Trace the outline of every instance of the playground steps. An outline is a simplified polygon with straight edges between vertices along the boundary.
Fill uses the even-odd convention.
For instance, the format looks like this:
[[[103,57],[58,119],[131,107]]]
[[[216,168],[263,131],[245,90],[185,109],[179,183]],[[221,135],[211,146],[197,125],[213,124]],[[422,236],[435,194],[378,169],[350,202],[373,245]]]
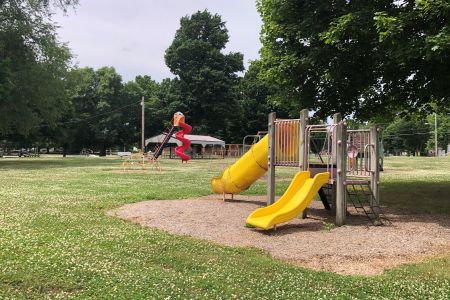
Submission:
[[[366,215],[369,220],[375,225],[384,225],[390,222],[382,212],[380,206],[373,201],[374,195],[370,186],[370,181],[350,180],[346,182],[347,198],[355,208],[357,212]]]

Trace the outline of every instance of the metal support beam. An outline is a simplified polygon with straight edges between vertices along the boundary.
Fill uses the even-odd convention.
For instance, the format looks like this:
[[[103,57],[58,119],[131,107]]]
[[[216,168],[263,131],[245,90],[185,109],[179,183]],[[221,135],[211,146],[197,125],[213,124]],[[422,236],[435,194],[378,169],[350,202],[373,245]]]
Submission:
[[[267,187],[267,205],[273,204],[275,201],[275,148],[276,150],[275,141],[275,126],[276,114],[277,113],[273,112],[269,114],[268,127],[268,164]]]
[[[306,135],[305,137],[306,126],[308,125],[309,115],[309,111],[308,109],[304,109],[300,111],[300,143],[299,148],[300,146],[299,153],[299,166],[300,170],[306,171],[308,168],[308,153],[306,153]]]
[[[142,96],[141,103],[141,152],[144,153],[145,151],[145,113],[145,107],[144,96]]]
[[[306,144],[306,135],[305,135],[307,124],[308,126],[309,115],[309,111],[308,109],[304,109],[300,111],[300,129],[299,148],[300,146],[299,153],[299,169],[302,171],[306,171],[308,168],[308,156]],[[304,208],[306,209],[302,212],[301,217],[303,219],[307,218],[308,210],[308,208]]]
[[[332,215],[336,216],[336,209],[337,201],[336,197],[337,193],[336,184],[336,180],[334,180],[331,191],[332,211]],[[332,138],[331,145],[332,152],[331,159],[331,163],[336,166],[336,131],[335,134]],[[342,119],[341,114],[336,112],[333,116],[333,124],[338,124]]]
[[[373,196],[371,200],[370,204],[377,217],[380,213],[379,208],[379,199],[380,201],[379,194],[380,196],[379,187],[379,181],[380,183],[379,174],[380,169],[379,162],[380,146],[379,142],[379,138],[380,128],[374,125],[370,130],[370,144],[372,145],[371,149],[370,162],[371,189],[372,189]]]
[[[332,144],[332,163],[335,164],[336,164],[336,144],[334,141]],[[340,113],[335,113],[333,116],[333,124],[337,124],[342,121],[342,118]]]
[[[438,140],[437,123],[437,114],[435,111],[434,115],[434,119],[435,123],[434,121],[435,129],[435,157],[438,157]]]
[[[346,188],[345,184],[346,174],[346,160],[347,156],[346,149],[346,142],[347,138],[346,133],[346,125],[343,123],[339,123],[336,127],[335,141],[332,142],[335,144],[336,150],[336,167],[337,171],[335,183],[336,187],[336,225],[341,227],[344,223],[345,225],[347,208],[346,199]]]

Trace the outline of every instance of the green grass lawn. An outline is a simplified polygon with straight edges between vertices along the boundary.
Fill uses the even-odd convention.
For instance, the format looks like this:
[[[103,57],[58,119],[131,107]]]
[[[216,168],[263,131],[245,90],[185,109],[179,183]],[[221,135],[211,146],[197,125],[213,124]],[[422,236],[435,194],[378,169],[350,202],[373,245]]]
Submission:
[[[344,276],[299,268],[274,259],[255,249],[228,247],[143,227],[105,215],[105,210],[125,204],[148,199],[177,199],[210,194],[209,182],[211,177],[218,174],[224,166],[225,161],[190,161],[187,165],[176,161],[162,161],[163,172],[133,173],[121,174],[116,172],[121,168],[119,159],[83,158],[52,158],[0,159],[0,298],[127,298],[154,298],[169,299],[184,298],[222,299],[235,298],[270,299],[340,299],[361,298],[374,299],[448,299],[450,294],[450,254],[417,264],[403,266],[376,277]],[[382,176],[382,202],[386,205],[409,209],[413,212],[442,213],[450,214],[450,158],[386,158],[386,171]],[[263,193],[265,189],[264,181],[259,181],[245,193]],[[290,178],[295,170],[289,169],[276,169],[281,178]],[[290,181],[283,180],[277,187],[277,193],[282,193]]]

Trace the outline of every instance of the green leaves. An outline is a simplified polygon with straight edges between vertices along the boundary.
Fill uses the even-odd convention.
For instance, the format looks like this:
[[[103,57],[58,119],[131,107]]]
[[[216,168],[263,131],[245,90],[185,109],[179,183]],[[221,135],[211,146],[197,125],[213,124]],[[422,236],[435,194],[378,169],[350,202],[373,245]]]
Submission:
[[[237,99],[236,90],[238,79],[236,72],[243,71],[243,56],[239,53],[221,53],[228,41],[228,32],[219,15],[210,13],[206,11],[199,11],[191,16],[186,16],[181,19],[179,28],[172,43],[166,51],[165,57],[166,63],[173,74],[177,75],[177,79],[173,81],[166,81],[168,95],[167,99],[173,99],[169,106],[185,112],[196,133],[211,134],[220,138],[231,138],[234,124],[239,120],[240,110]],[[180,92],[177,97],[172,92]]]
[[[429,36],[426,39],[426,43],[429,49],[433,52],[437,52],[441,54],[445,54],[445,52],[449,52],[450,50],[450,25],[448,26],[444,26],[437,34]]]
[[[391,119],[397,112],[405,111],[413,112],[423,110],[433,98],[442,108],[450,106],[450,16],[450,4],[447,0],[396,1],[367,1],[363,2],[347,1],[288,1],[260,0],[257,5],[263,20],[261,35],[263,46],[261,52],[264,77],[274,83],[279,85],[278,102],[297,111],[301,108],[308,108],[315,111],[318,118],[324,118],[336,112],[351,115],[361,120],[368,120],[380,117]]]
[[[374,18],[376,28],[379,35],[379,41],[382,42],[386,39],[390,37],[395,39],[395,35],[401,33],[403,28],[401,23],[399,19],[395,17],[390,16],[385,12],[376,12]]]
[[[77,1],[14,1],[9,0],[0,2],[0,121],[0,134],[18,134],[27,135],[36,130],[37,126],[42,123],[54,124],[62,110],[56,109],[61,106],[65,97],[64,88],[64,80],[71,56],[68,48],[57,40],[55,32],[55,26],[51,21],[51,3],[57,4],[59,8],[65,8],[72,5]]]
[[[384,147],[389,153],[398,154],[405,151],[412,154],[419,153],[424,153],[427,141],[430,137],[430,127],[425,120],[417,117],[407,119],[405,118],[396,118],[384,131],[383,135],[384,143]]]
[[[354,14],[350,13],[344,15],[340,17],[335,21],[331,22],[329,30],[326,31],[319,34],[320,39],[326,43],[324,44],[334,45],[338,44],[345,36],[351,30],[351,26],[354,22],[355,18]]]

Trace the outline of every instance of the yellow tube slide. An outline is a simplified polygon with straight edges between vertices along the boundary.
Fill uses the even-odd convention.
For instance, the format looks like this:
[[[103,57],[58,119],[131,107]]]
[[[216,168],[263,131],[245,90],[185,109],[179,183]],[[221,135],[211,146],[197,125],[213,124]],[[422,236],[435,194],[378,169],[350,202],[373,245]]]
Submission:
[[[328,183],[330,174],[327,172],[315,174],[314,178],[310,178],[310,171],[302,171],[297,173],[286,191],[278,201],[271,205],[256,210],[248,216],[246,223],[250,225],[264,229],[269,229],[275,225],[289,221],[299,215],[309,204],[322,186]]]
[[[212,192],[222,194],[220,193],[234,194],[239,193],[248,188],[267,171],[268,155],[268,135],[255,144],[236,162],[225,170],[220,177],[216,177],[211,180]]]

